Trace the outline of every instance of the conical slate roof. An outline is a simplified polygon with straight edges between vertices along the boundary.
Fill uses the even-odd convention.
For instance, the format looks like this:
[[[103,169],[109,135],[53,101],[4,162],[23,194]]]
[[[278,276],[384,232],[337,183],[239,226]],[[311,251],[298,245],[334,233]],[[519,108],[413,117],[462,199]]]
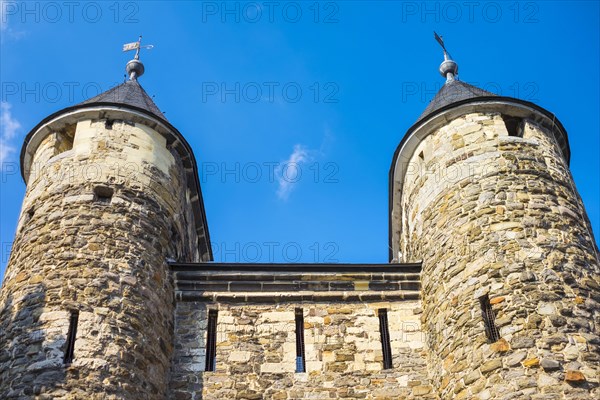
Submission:
[[[492,93],[455,79],[451,79],[446,82],[431,101],[419,118],[418,121],[423,119],[432,113],[450,104],[464,100],[478,97],[497,96]]]
[[[131,106],[142,109],[166,121],[166,118],[138,82],[139,81],[135,80],[129,80],[111,89],[85,101],[79,104],[81,105],[85,104],[89,105],[94,104],[108,104],[106,103],[121,104]]]

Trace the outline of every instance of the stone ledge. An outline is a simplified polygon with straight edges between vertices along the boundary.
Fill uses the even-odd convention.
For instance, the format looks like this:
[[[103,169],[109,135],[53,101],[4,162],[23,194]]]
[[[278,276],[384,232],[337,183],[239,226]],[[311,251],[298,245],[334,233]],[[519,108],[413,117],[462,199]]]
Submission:
[[[218,271],[222,272],[226,271],[238,273],[257,272],[299,272],[303,274],[307,272],[314,272],[321,273],[325,272],[348,273],[371,273],[375,272],[396,273],[415,273],[419,274],[421,271],[421,263],[400,263],[378,264],[357,264],[335,263],[213,263],[209,262],[203,263],[182,263],[174,262],[169,264],[172,271],[177,272],[210,273]]]
[[[420,291],[420,284],[419,280],[403,281],[379,280],[338,281],[334,280],[320,281],[309,281],[297,280],[260,282],[262,281],[247,281],[242,279],[230,281],[221,280],[221,277],[217,277],[213,280],[200,282],[181,280],[177,276],[176,286],[178,290],[183,291],[222,292],[268,292],[313,291],[317,292],[326,291],[396,291],[401,290]]]
[[[223,303],[241,302],[248,303],[272,303],[305,302],[351,301],[363,302],[382,301],[418,300],[420,297],[420,291],[389,291],[385,292],[375,291],[364,291],[360,292],[356,291],[345,291],[311,292],[311,291],[292,293],[270,292],[262,292],[258,293],[250,292],[217,292],[187,291],[177,290],[175,294],[176,301],[209,301]]]
[[[202,263],[198,264],[171,264],[176,292],[176,301],[213,301],[266,303],[300,301],[335,301],[344,300],[367,301],[396,300],[418,300],[420,291],[420,264],[246,264],[224,263]]]
[[[207,281],[214,281],[217,275],[221,281],[251,281],[274,282],[285,280],[320,281],[329,280],[344,281],[367,280],[417,281],[421,278],[419,273],[390,273],[386,272],[382,273],[357,272],[341,273],[322,272],[322,273],[303,272],[293,273],[295,272],[244,271],[224,272],[212,270],[204,271],[174,271],[175,276],[182,281],[192,281],[196,282]]]

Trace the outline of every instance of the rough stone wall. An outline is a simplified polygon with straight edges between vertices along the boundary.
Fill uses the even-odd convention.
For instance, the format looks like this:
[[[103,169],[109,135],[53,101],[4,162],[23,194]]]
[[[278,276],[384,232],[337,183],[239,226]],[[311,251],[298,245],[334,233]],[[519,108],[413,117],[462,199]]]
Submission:
[[[190,252],[181,243],[196,243],[196,238],[177,228],[190,225],[185,187],[183,168],[167,147],[163,137],[146,126],[120,121],[107,126],[104,120],[86,120],[77,122],[73,148],[56,155],[71,146],[56,145],[59,135],[51,134],[41,143],[35,155],[17,232],[0,295],[0,398],[5,399],[165,399],[171,355],[174,308],[172,286],[165,258],[176,254],[178,245],[184,259]],[[71,310],[79,310],[79,321],[72,365],[62,365]],[[173,235],[178,235],[179,243],[173,241]],[[100,197],[112,191],[112,197]]]
[[[178,302],[176,312],[175,349],[170,399],[314,399],[343,398],[366,399],[436,398],[428,381],[424,354],[425,350],[419,317],[419,301],[377,303],[342,303],[338,302],[301,304],[209,304],[201,302]],[[205,372],[207,316],[209,307],[218,309],[216,372]],[[377,313],[378,308],[387,308],[393,361],[393,369],[382,370],[382,350]],[[305,336],[306,373],[295,373],[296,359],[295,307],[303,307]]]
[[[599,380],[600,350],[600,270],[597,250],[588,219],[566,163],[550,133],[532,121],[525,120],[523,137],[509,136],[501,115],[472,113],[455,119],[426,138],[415,152],[403,185],[401,247],[406,261],[423,260],[422,285],[423,325],[428,335],[430,376],[442,398],[475,398],[589,399],[600,397]],[[489,294],[501,338],[497,343],[489,343],[484,328],[479,297]]]

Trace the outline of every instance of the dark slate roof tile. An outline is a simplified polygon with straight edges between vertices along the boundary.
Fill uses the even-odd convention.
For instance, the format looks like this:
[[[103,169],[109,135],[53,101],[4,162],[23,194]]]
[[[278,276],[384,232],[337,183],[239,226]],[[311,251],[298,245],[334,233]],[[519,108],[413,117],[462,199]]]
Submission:
[[[129,80],[124,83],[85,101],[79,104],[88,104],[92,105],[98,103],[114,103],[132,106],[147,111],[164,120],[166,120],[166,118],[138,82],[137,80]]]
[[[452,80],[445,83],[436,95],[431,101],[419,118],[418,121],[423,119],[432,113],[450,104],[460,101],[473,98],[487,96],[496,96],[495,94],[458,80]]]

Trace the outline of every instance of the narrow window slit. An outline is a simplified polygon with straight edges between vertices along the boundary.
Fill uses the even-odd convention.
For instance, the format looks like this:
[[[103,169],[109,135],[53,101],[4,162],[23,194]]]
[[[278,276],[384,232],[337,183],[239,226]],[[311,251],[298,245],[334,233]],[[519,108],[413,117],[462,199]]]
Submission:
[[[75,310],[76,311],[71,311],[68,330],[65,350],[63,362],[66,365],[70,365],[74,358],[74,349],[77,331],[78,320],[79,316],[79,312]]]
[[[387,313],[387,309],[379,309],[378,312],[380,333],[382,346],[383,358],[383,369],[392,369],[392,359],[391,346],[389,332]]]
[[[495,323],[495,314],[492,308],[489,297],[487,294],[479,298],[482,313],[482,317],[484,322],[486,335],[489,341],[493,343],[499,340],[500,336],[499,331]]]
[[[32,207],[27,211],[26,216],[26,222],[30,221],[33,217],[35,213],[35,209],[36,208]]]
[[[180,259],[180,252],[181,254],[180,247],[180,243],[181,241],[179,233],[177,228],[174,223],[171,227],[171,229],[170,236],[171,234],[170,242],[173,247],[173,252],[172,252],[170,257],[168,257],[174,260],[174,262],[175,262]]]
[[[296,338],[296,351],[297,355],[296,360],[296,372],[299,373],[306,372],[305,359],[305,353],[304,330],[304,321],[303,310],[300,308],[296,308],[295,311]]]
[[[206,360],[205,371],[216,371],[216,342],[217,322],[218,310],[209,310],[208,319],[207,333],[206,348]]]

